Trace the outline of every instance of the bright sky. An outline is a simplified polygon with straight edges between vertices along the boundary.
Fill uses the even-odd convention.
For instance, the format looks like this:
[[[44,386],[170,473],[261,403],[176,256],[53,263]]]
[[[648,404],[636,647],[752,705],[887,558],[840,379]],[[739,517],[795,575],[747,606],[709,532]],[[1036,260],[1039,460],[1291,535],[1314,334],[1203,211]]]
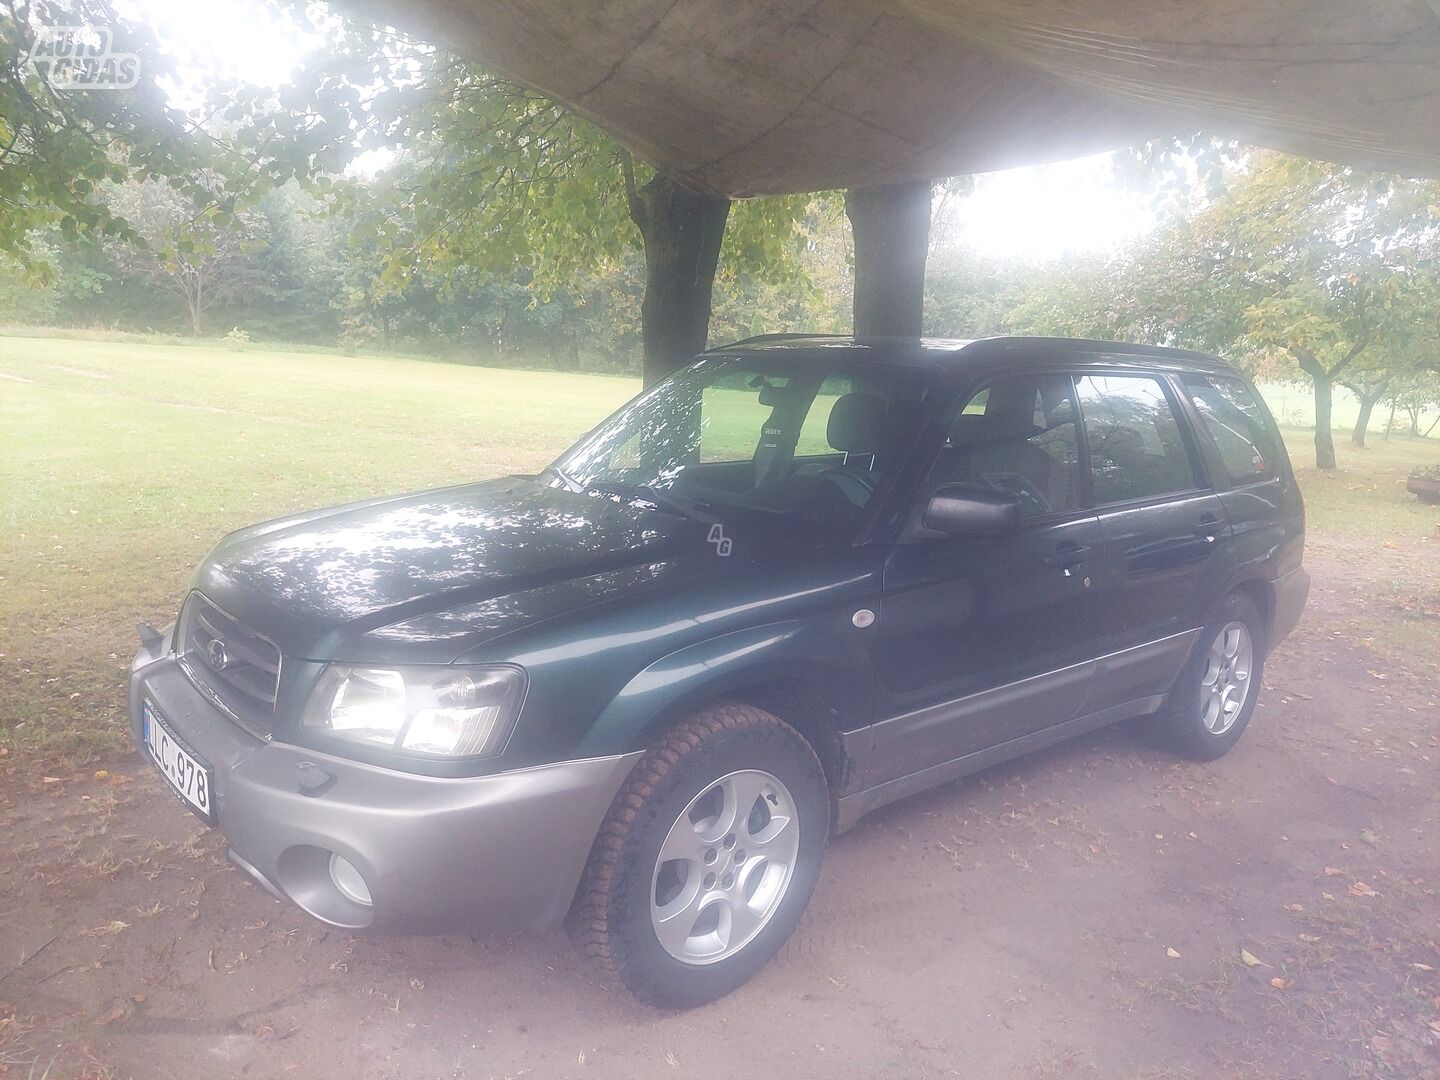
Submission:
[[[278,87],[288,81],[293,69],[314,42],[284,14],[260,0],[116,0],[122,14],[146,22],[175,61],[181,85],[169,87],[173,99],[184,108],[197,104],[201,80],[207,75]]]
[[[947,203],[940,226],[942,244],[963,246],[990,258],[1051,259],[1068,253],[1111,252],[1152,226],[1154,218],[1143,196],[1118,185],[1111,176],[1109,155],[1097,155],[1061,163],[990,173],[979,177],[973,195]],[[180,83],[169,88],[178,105],[188,107],[198,103],[201,80],[208,73],[264,85],[280,86],[314,42],[292,22],[259,0],[118,0],[123,11],[149,23],[175,59]]]
[[[939,223],[944,243],[959,244],[983,256],[1046,259],[1070,253],[1113,252],[1152,227],[1156,218],[1144,194],[1119,184],[1112,176],[1111,154],[1100,154],[1059,163],[1001,171],[978,176],[974,193],[944,209]]]

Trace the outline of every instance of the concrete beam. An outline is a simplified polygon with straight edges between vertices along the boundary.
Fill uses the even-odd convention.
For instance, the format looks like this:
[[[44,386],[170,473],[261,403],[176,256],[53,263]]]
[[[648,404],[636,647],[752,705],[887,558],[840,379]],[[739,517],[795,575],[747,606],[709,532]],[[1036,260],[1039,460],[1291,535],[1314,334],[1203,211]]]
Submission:
[[[1319,158],[1419,175],[1440,175],[1440,14],[1426,0],[1190,0],[1184,3],[1117,4],[1110,0],[568,0],[351,0],[395,26],[448,45],[573,107],[665,172],[698,190],[731,196],[868,186],[1042,162],[1134,143],[1154,135],[1200,129]]]

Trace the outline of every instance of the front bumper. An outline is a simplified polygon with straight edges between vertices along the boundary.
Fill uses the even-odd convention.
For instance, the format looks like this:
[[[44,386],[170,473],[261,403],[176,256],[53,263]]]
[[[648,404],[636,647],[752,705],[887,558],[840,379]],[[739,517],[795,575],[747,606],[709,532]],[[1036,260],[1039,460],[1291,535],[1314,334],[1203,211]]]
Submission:
[[[223,714],[191,684],[171,654],[169,639],[140,649],[131,667],[130,696],[131,734],[147,763],[150,759],[141,734],[142,705],[148,699],[167,723],[213,769],[216,826],[228,839],[230,860],[270,891],[331,925],[393,933],[439,933],[549,928],[565,917],[603,816],[640,753],[563,762],[472,778],[435,778],[390,770],[253,737]],[[330,853],[339,854],[361,871],[373,901],[369,908],[348,898],[330,881]],[[302,792],[300,764],[314,765],[333,778],[314,795]]]

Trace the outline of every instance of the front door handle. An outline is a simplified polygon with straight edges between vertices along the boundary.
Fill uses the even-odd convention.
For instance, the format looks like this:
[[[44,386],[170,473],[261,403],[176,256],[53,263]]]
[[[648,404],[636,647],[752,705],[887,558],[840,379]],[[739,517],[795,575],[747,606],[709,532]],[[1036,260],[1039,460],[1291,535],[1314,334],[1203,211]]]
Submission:
[[[1044,560],[1048,565],[1061,569],[1067,576],[1085,561],[1092,550],[1089,546],[1067,541],[1057,545],[1054,552]]]

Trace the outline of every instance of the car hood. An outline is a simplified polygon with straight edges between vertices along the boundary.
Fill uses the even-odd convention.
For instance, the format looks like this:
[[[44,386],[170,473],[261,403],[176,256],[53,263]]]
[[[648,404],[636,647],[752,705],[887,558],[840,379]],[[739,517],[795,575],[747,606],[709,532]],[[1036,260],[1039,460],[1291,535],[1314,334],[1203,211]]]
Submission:
[[[273,640],[286,656],[318,660],[422,660],[444,662],[500,634],[643,588],[701,573],[725,572],[731,560],[715,558],[716,549],[707,544],[708,525],[645,506],[548,487],[519,477],[435,490],[295,515],[243,529],[224,538],[200,567],[194,586],[227,612]]]

